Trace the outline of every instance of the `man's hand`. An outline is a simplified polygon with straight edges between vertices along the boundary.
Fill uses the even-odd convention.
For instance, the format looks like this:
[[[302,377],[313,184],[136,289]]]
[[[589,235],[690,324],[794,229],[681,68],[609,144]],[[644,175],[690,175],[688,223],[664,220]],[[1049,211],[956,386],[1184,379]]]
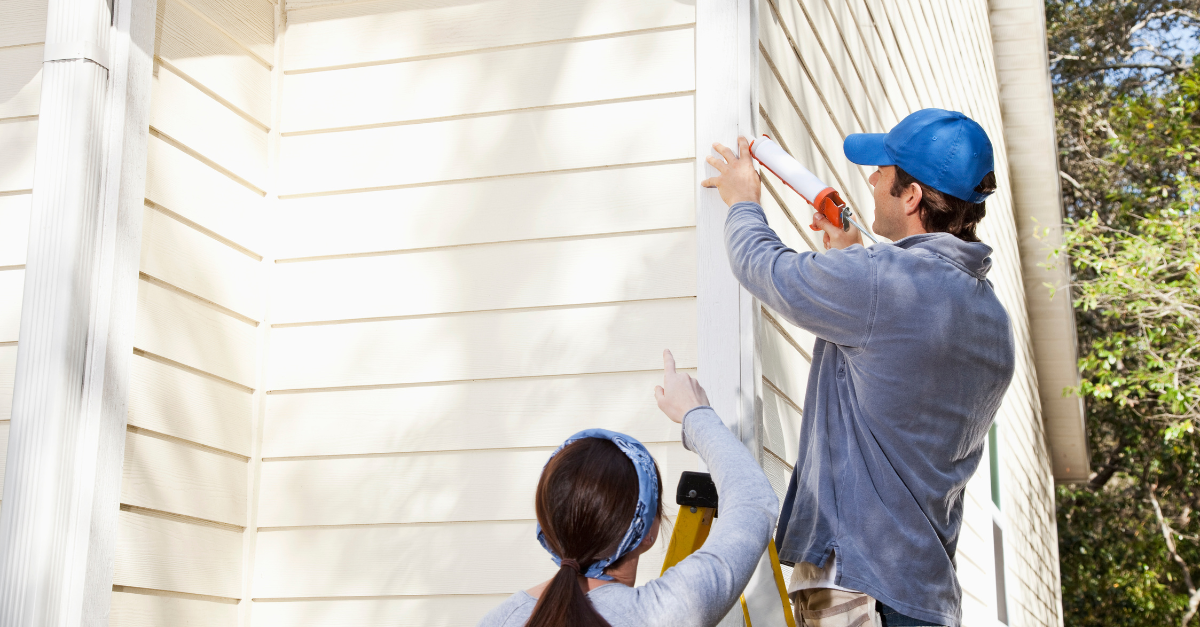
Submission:
[[[812,225],[823,231],[823,244],[827,251],[832,248],[843,249],[855,244],[863,245],[861,232],[852,224],[847,232],[836,226],[819,211],[814,213]]]
[[[655,397],[659,408],[674,422],[681,423],[687,412],[698,406],[709,405],[709,401],[704,390],[699,383],[685,373],[677,373],[673,356],[669,350],[664,350],[664,357],[665,373],[663,386],[655,386]]]
[[[760,180],[749,151],[749,141],[741,136],[738,142],[741,159],[729,149],[718,143],[713,144],[714,149],[723,156],[724,160],[709,156],[705,160],[719,171],[719,176],[707,179],[701,182],[702,187],[717,188],[723,201],[729,206],[742,202],[760,202]]]

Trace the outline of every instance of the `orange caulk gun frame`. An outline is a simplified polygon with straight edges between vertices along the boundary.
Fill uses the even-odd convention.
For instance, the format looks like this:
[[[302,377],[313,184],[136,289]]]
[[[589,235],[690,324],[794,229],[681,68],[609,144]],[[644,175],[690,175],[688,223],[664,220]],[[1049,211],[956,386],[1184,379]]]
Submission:
[[[836,227],[848,232],[851,223],[874,242],[878,243],[877,239],[853,220],[851,211],[836,190],[824,183],[768,137],[764,134],[761,138],[756,138],[750,145],[750,152],[752,156],[825,216]],[[821,229],[810,224],[811,229],[815,231]]]

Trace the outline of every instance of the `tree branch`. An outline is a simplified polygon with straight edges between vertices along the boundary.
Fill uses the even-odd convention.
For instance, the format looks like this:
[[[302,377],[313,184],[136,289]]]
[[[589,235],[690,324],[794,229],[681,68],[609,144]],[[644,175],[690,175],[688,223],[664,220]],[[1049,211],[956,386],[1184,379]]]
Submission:
[[[1151,483],[1148,490],[1150,501],[1153,507],[1158,524],[1167,546],[1169,556],[1181,567],[1184,581],[1189,596],[1188,609],[1181,621],[1181,627],[1187,627],[1189,622],[1196,614],[1200,605],[1200,592],[1193,583],[1188,565],[1177,552],[1174,537],[1175,533],[1164,517],[1155,493],[1158,484]]]

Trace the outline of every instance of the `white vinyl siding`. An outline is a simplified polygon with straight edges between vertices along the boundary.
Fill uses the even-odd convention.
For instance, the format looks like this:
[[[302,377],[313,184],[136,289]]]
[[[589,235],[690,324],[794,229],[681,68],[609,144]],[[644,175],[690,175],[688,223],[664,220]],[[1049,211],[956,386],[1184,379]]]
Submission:
[[[995,148],[999,190],[988,202],[988,215],[979,229],[980,238],[995,249],[991,278],[1012,319],[1017,348],[1017,373],[997,418],[1006,443],[1001,464],[1009,491],[1005,496],[1005,541],[1010,551],[1008,616],[1012,625],[1057,625],[1058,572],[1045,560],[1055,543],[1052,481],[1042,430],[1021,272],[986,2],[867,0],[761,0],[759,7],[759,44],[758,131],[772,136],[828,183],[838,189],[865,224],[871,224],[872,191],[865,179],[874,169],[852,165],[843,157],[842,139],[854,132],[885,132],[911,111],[932,106],[961,111],[985,126]],[[764,448],[781,463],[764,464],[775,486],[782,491],[795,456],[790,440],[799,430],[807,370],[800,367],[813,340],[795,336],[796,342],[778,341],[786,336],[765,309],[760,342],[763,362]],[[957,554],[965,625],[995,625],[997,616],[990,472],[984,463],[966,490],[964,521]],[[798,250],[819,249],[819,235],[807,230],[812,207],[765,170],[764,206],[769,220],[787,244]]]
[[[9,0],[0,5],[0,489],[2,489],[9,431],[23,293],[29,220],[31,205],[41,86],[41,74],[46,26],[47,3],[43,0]]]
[[[269,181],[268,154],[275,7],[266,0],[165,0],[158,5],[138,302],[130,377],[128,421],[111,620],[113,627],[189,624],[209,626],[237,624],[243,595],[244,544],[250,514],[255,390],[259,389],[259,341],[266,309],[262,224]]]
[[[471,625],[506,596],[551,576],[554,566],[534,538],[533,494],[542,466],[554,446],[579,429],[598,426],[626,432],[646,442],[661,467],[668,496],[681,472],[697,464],[653,403],[652,387],[661,380],[661,350],[672,348],[682,369],[697,367],[694,129],[694,8],[670,0],[604,2],[506,1],[472,4],[375,0],[355,3],[289,2],[283,50],[278,199],[270,223],[274,259],[253,590],[253,624]],[[641,559],[640,581],[658,575],[661,547]]]

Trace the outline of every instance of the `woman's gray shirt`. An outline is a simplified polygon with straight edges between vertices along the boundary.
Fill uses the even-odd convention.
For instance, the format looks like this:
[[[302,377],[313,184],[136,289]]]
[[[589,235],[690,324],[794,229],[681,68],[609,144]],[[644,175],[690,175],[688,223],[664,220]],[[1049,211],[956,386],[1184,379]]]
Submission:
[[[635,626],[658,627],[700,627],[716,625],[732,607],[748,583],[771,534],[780,505],[765,476],[744,445],[737,440],[709,406],[690,410],[683,420],[683,442],[685,447],[697,453],[708,467],[720,495],[720,510],[703,547],[657,578],[637,587],[630,587],[617,583],[602,586],[589,592],[588,597],[597,611],[614,627]],[[527,622],[537,600],[521,590],[490,612],[480,622],[478,627],[519,627]],[[669,486],[663,492],[670,494]]]

